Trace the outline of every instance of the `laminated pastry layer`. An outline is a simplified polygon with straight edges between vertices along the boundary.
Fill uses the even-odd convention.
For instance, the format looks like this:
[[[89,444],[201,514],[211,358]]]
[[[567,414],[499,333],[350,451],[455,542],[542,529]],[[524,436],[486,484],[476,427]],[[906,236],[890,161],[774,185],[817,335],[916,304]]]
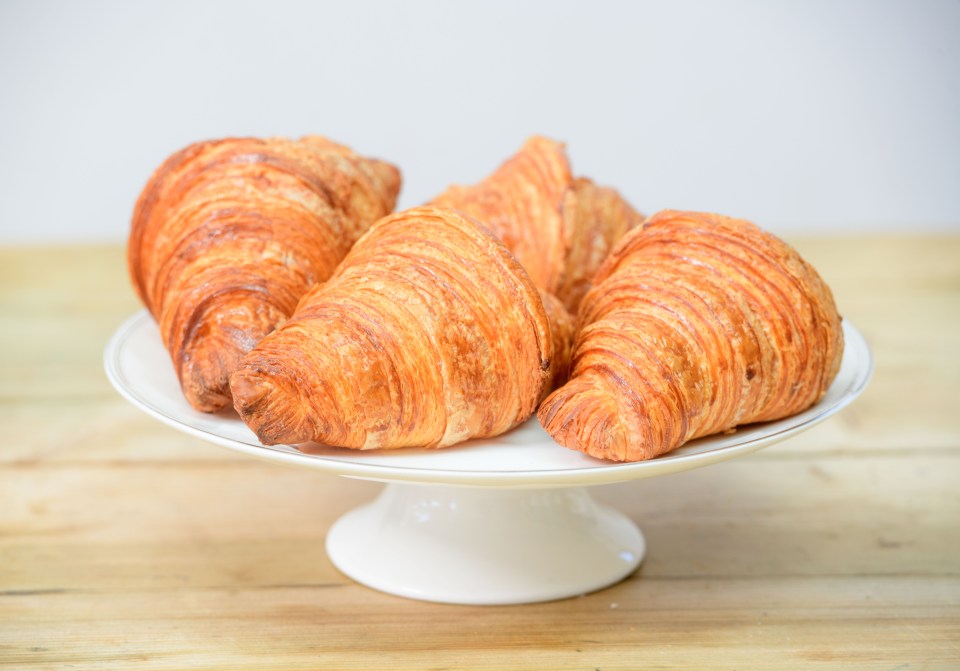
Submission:
[[[388,163],[358,156],[348,148],[321,137],[307,137],[300,140],[236,138],[196,143],[169,157],[151,177],[135,206],[128,246],[128,265],[135,290],[157,321],[187,400],[197,409],[214,412],[230,402],[228,378],[244,354],[290,315],[304,293],[313,285],[328,278],[356,240],[377,219],[393,210],[400,183],[399,171]]]
[[[549,319],[538,290],[504,245],[483,226],[454,210],[425,207],[390,215],[375,224],[354,247],[331,279],[305,295],[292,318],[247,354],[231,381],[236,410],[264,443],[315,443],[352,448],[445,447],[475,437],[497,436],[532,416],[550,375],[553,346]]]
[[[574,177],[563,144],[542,136],[533,136],[527,140],[521,149],[481,182],[468,186],[453,185],[433,200],[432,205],[457,209],[482,222],[502,240],[529,273],[536,286],[557,296],[571,313],[575,312],[596,271],[616,241],[642,221],[642,217],[614,189],[596,186],[590,179]]]
[[[817,273],[792,247],[748,222],[715,214],[663,211],[623,238],[597,273],[579,311],[570,380],[546,399],[537,413],[542,425],[558,443],[601,458],[623,461],[649,459],[669,451],[694,438],[728,430],[742,424],[779,419],[800,412],[821,398],[838,372],[843,348],[841,321],[829,288]]]

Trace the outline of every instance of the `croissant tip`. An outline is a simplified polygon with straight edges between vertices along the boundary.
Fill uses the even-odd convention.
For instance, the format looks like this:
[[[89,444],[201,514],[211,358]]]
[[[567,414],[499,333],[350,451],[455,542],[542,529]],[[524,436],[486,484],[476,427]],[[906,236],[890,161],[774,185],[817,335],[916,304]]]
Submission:
[[[200,390],[194,390],[187,386],[183,386],[183,392],[185,397],[193,408],[202,412],[209,413],[216,413],[229,405],[231,398],[229,394],[224,392],[207,388]]]
[[[245,367],[241,367],[230,376],[230,387],[232,394],[234,407],[241,418],[256,435],[262,444],[269,445],[307,442],[314,437],[302,421],[295,423],[282,420],[290,418],[281,413],[276,412],[276,406],[287,403],[287,394],[272,376],[267,373]]]
[[[278,442],[270,429],[270,425],[267,420],[269,401],[274,386],[267,378],[239,369],[230,376],[230,386],[233,398],[233,406],[242,419],[256,434],[261,443],[269,445]]]
[[[210,368],[194,365],[193,360],[187,359],[180,372],[181,386],[184,396],[193,408],[203,412],[214,413],[229,405],[231,398],[227,373],[220,367]]]
[[[618,410],[609,398],[596,398],[597,390],[587,381],[582,378],[574,378],[546,398],[538,410],[537,417],[546,432],[561,446],[582,452],[596,458],[620,462],[645,460],[654,456],[622,421]]]
[[[230,375],[230,385],[236,410],[244,418],[255,412],[269,393],[271,386],[268,381],[245,370],[239,370]]]
[[[181,354],[179,376],[184,394],[193,407],[204,412],[217,412],[231,403],[230,376],[239,366],[242,358],[271,327],[270,325],[250,324],[246,328],[233,322],[243,319],[245,312],[229,312],[223,310],[213,316],[204,315],[195,331],[195,336],[184,345]]]

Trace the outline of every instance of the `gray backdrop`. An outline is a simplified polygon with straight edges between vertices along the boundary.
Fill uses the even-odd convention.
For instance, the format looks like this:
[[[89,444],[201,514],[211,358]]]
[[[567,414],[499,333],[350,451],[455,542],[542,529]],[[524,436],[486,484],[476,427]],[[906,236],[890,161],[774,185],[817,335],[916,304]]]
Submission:
[[[235,134],[270,135],[323,134],[399,164],[405,177],[400,206],[420,204],[452,182],[473,182],[497,166],[533,132],[566,140],[576,172],[617,187],[639,208],[648,213],[666,207],[709,210],[745,217],[785,236],[824,230],[960,229],[960,1],[904,1],[548,2],[346,2],[35,2],[0,0],[0,241],[123,240],[134,200],[153,168],[169,153],[192,141]]]

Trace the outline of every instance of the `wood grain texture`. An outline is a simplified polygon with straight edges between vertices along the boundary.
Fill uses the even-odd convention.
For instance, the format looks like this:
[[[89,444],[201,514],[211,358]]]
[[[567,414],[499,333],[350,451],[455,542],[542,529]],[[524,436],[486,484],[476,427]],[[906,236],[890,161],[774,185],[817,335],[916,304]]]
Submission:
[[[336,571],[323,552],[323,537],[336,516],[377,494],[379,485],[258,462],[179,434],[130,407],[111,390],[101,370],[102,349],[111,332],[139,306],[127,283],[121,246],[0,249],[0,420],[7,438],[0,452],[0,669],[372,669],[741,669],[960,669],[960,412],[960,358],[955,353],[960,320],[960,237],[891,237],[789,239],[831,286],[842,313],[864,332],[877,357],[876,377],[861,399],[826,423],[755,455],[687,473],[592,490],[595,497],[628,513],[645,531],[650,551],[641,571],[615,587],[579,598],[530,606],[473,608],[422,603],[388,596],[354,584]]]

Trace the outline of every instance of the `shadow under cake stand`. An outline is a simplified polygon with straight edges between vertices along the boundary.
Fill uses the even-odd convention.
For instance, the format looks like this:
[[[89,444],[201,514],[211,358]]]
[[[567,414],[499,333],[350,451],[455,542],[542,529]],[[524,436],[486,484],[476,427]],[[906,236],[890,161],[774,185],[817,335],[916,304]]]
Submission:
[[[346,513],[331,527],[325,543],[329,557],[342,573],[374,589],[411,598],[461,604],[505,604],[538,602],[576,596],[615,584],[635,571],[645,555],[645,540],[639,528],[621,512],[593,501],[586,487],[651,477],[702,467],[758,450],[818,424],[851,402],[866,386],[874,370],[870,349],[860,332],[846,320],[843,324],[845,348],[840,372],[824,398],[809,410],[779,421],[740,427],[735,433],[699,439],[651,461],[622,464],[601,461],[556,445],[534,418],[504,435],[439,450],[360,451],[312,446],[310,455],[288,445],[263,446],[234,413],[205,414],[192,409],[183,397],[155,322],[145,310],[129,318],[110,339],[105,351],[106,376],[121,395],[149,415],[181,431],[253,457],[387,484],[376,500]]]

